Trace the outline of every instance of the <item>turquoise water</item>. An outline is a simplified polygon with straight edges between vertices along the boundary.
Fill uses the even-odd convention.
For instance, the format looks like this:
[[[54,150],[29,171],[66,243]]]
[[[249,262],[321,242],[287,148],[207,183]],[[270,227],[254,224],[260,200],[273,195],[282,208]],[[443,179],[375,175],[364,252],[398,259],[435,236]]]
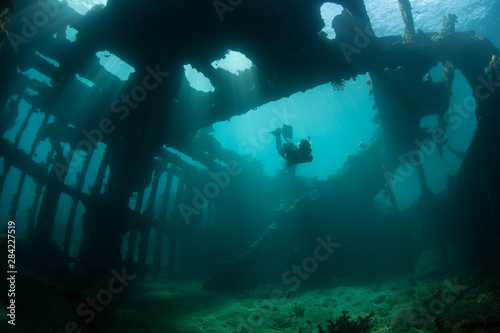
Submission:
[[[379,126],[372,122],[373,113],[372,109],[373,97],[368,93],[369,87],[364,83],[370,76],[361,74],[356,80],[347,82],[343,91],[335,91],[328,83],[261,106],[244,114],[213,125],[215,138],[220,141],[223,147],[255,160],[261,161],[265,172],[272,176],[284,168],[284,162],[276,151],[274,139],[268,132],[285,124],[293,125],[295,142],[311,136],[314,161],[309,163],[297,166],[295,175],[321,180],[325,180],[342,166],[346,157],[359,151],[361,145],[370,143],[371,137]],[[452,12],[458,16],[457,31],[474,30],[490,39],[496,46],[500,45],[498,13],[500,9],[500,1],[412,1],[416,28],[426,32],[437,31],[442,27],[441,16]],[[402,25],[397,1],[380,1],[368,0],[366,5],[374,30],[378,36],[402,34]],[[424,165],[430,189],[437,194],[445,188],[448,176],[456,172],[460,166],[461,160],[446,150],[442,159],[436,152],[427,157]],[[461,119],[459,125],[449,127],[447,133],[454,148],[462,153],[466,151],[472,137],[476,124],[474,116]],[[413,173],[402,182],[394,184],[399,205],[402,210],[420,196],[420,189],[417,174]],[[127,80],[129,75],[134,69],[118,57],[105,50],[98,53],[100,65],[122,81]],[[457,71],[453,87],[452,106],[457,105],[473,106],[467,104],[471,95],[471,90],[461,73]],[[44,118],[43,113],[34,113],[26,131],[21,137],[19,146],[25,153],[29,151],[35,135]],[[251,68],[252,62],[243,55],[234,54],[224,61],[215,58],[212,66],[220,66],[234,72]],[[12,169],[0,202],[0,217],[7,214],[20,172]],[[194,68],[186,64],[186,77],[193,88],[209,93],[213,88],[208,80]],[[101,143],[91,163],[83,191],[89,193],[90,185],[95,177],[105,146]],[[325,24],[324,30],[332,39],[333,31],[330,27],[331,20],[338,12],[340,6],[326,2],[321,11]],[[31,106],[22,100],[16,124],[3,136],[12,142]],[[68,4],[84,15],[94,5],[106,5],[105,0],[83,1],[70,0]],[[46,160],[51,144],[46,140],[38,144],[33,160],[40,162]],[[30,69],[23,74],[51,85],[50,79]],[[74,185],[81,164],[68,173],[65,184]],[[429,117],[422,120],[422,124],[432,128],[437,122],[437,117]],[[439,65],[430,72],[435,81],[440,80],[442,71]],[[68,27],[65,36],[73,42],[77,37],[75,29]],[[77,77],[82,83],[93,85],[86,78]],[[21,200],[21,205],[26,205],[32,200]],[[380,194],[375,201],[386,201]],[[86,103],[82,110],[75,110],[75,114],[90,106]],[[61,207],[60,214],[65,215],[67,210]],[[27,182],[25,186],[33,188],[33,183]],[[134,206],[134,198],[129,205]],[[68,94],[73,90],[67,87]],[[20,210],[28,209],[23,206]]]
[[[21,88],[5,107],[18,107],[17,117],[3,136],[44,169],[53,170],[54,148],[61,148],[69,167],[61,196],[51,196],[59,187],[31,178],[36,172],[6,166],[9,161],[0,156],[0,169],[6,178],[0,197],[0,218],[15,220],[19,249],[28,249],[18,262],[44,277],[40,287],[19,288],[20,304],[32,302],[47,283],[50,296],[41,307],[34,303],[35,325],[42,319],[62,330],[62,322],[76,316],[84,331],[127,332],[236,332],[241,315],[253,323],[256,309],[268,309],[270,315],[256,332],[297,332],[300,326],[314,332],[317,324],[347,308],[354,318],[375,310],[379,332],[400,332],[402,326],[415,331],[414,310],[431,309],[446,290],[435,288],[439,284],[463,284],[467,289],[477,274],[461,280],[471,265],[459,263],[475,261],[490,270],[498,261],[493,248],[488,215],[494,216],[495,184],[469,184],[482,177],[466,168],[464,186],[445,195],[450,177],[458,172],[476,130],[475,103],[470,86],[460,71],[455,71],[446,132],[448,140],[440,156],[433,141],[398,155],[401,161],[420,151],[428,187],[437,196],[421,196],[422,183],[413,163],[401,164],[391,181],[397,206],[390,202],[387,187],[372,198],[384,185],[378,169],[361,159],[364,163],[338,182],[326,183],[352,156],[364,150],[381,130],[367,72],[347,82],[341,91],[328,82],[263,105],[180,138],[162,137],[173,126],[186,125],[161,116],[185,111],[184,105],[193,106],[190,122],[210,112],[209,100],[219,88],[192,64],[177,62],[181,84],[176,96],[158,94],[160,102],[144,101],[140,121],[125,124],[104,142],[95,142],[82,188],[75,189],[87,152],[77,149],[64,139],[80,137],[81,128],[91,129],[90,116],[110,114],[108,100],[135,90],[127,89],[141,73],[119,56],[123,50],[105,41],[86,55],[82,75],[74,74],[72,65],[61,82],[67,82],[39,110],[29,104],[30,98],[59,83],[29,67],[64,69],[67,52],[56,56],[58,62],[38,52],[27,53],[29,63],[17,72],[40,83],[40,92]],[[441,30],[443,14],[458,15],[457,31],[473,30],[500,46],[500,0],[423,1],[411,1],[416,28],[430,33]],[[132,283],[125,296],[103,312],[102,322],[90,323],[75,309],[96,292],[99,303],[106,303],[97,287],[106,282],[99,271],[129,264],[127,274],[144,273],[146,279]],[[228,99],[239,102],[246,100],[249,86],[255,94],[263,93],[254,62],[244,54],[229,49],[223,59],[210,59],[205,63],[229,71],[227,85],[233,93]],[[287,168],[275,145],[275,138],[270,132],[286,124],[293,126],[294,143],[309,137],[314,161]],[[374,31],[379,36],[401,35],[403,31],[398,1],[364,0]],[[57,40],[62,48],[78,45],[78,31],[66,24],[42,41],[48,45]],[[327,2],[320,9],[327,38],[336,38],[330,24],[343,7]],[[36,237],[45,229],[51,232],[51,244],[34,242],[25,236],[30,216],[37,222]],[[66,0],[82,16],[97,5],[106,6],[107,0]],[[481,281],[480,297],[465,296],[465,304],[483,307],[494,298]],[[441,126],[437,114],[420,119],[420,127],[431,130]],[[70,270],[70,275],[45,276],[51,264]],[[443,66],[439,63],[428,72],[434,82],[442,81]],[[220,291],[250,288],[241,294],[221,292],[210,295],[200,289],[204,285]],[[289,304],[278,307],[263,305],[267,301],[274,302],[277,289]],[[74,277],[91,280],[96,277],[92,288],[82,287],[80,294]],[[144,8],[145,15],[151,15],[149,4],[129,0],[129,9]],[[66,234],[70,236],[69,254],[71,265],[61,250]],[[208,131],[217,141],[212,148],[200,141]],[[21,192],[15,217],[9,217],[14,197]],[[72,306],[55,306],[62,298],[72,298]],[[73,230],[70,217],[71,205],[77,206]],[[42,189],[42,200],[34,207],[36,189]],[[104,180],[93,188],[99,170],[104,171]],[[49,215],[44,227],[45,212],[50,211],[54,202],[55,218]],[[478,170],[486,164],[477,163],[468,155],[468,161]],[[202,329],[169,329],[180,324]],[[170,103],[168,111],[159,106],[165,101]],[[453,301],[460,295],[452,285]],[[166,90],[177,84],[165,80]],[[217,142],[231,154],[219,152]],[[276,280],[279,289],[264,282]],[[67,284],[50,284],[60,278]],[[227,167],[236,160],[240,165],[234,168]],[[118,11],[122,0],[114,0]],[[164,33],[137,29],[143,33]],[[163,2],[168,9],[174,2]],[[485,153],[480,162],[488,161]]]

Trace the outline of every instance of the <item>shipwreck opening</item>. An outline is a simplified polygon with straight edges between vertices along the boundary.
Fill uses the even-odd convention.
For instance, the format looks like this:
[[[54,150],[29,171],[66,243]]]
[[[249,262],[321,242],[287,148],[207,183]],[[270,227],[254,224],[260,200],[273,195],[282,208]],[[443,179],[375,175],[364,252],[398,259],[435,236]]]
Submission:
[[[95,54],[99,59],[99,63],[104,69],[117,77],[123,81],[127,81],[131,73],[135,72],[134,68],[109,51],[105,50],[106,51],[100,51]]]
[[[369,93],[369,88],[365,83],[368,75],[360,75],[356,79],[344,83],[341,89],[332,84],[325,84],[258,107],[240,116],[233,116],[230,120],[213,124],[213,137],[220,142],[223,148],[231,150],[248,159],[254,159],[262,164],[267,175],[275,176],[284,170],[284,163],[276,152],[275,137],[269,133],[285,124],[293,124],[293,141],[295,145],[302,139],[311,138],[315,164],[305,168],[297,168],[294,175],[324,180],[341,168],[347,156],[360,150],[364,145],[369,143],[379,125],[372,123],[372,117],[370,109],[374,99]],[[319,123],[315,119],[323,119]]]
[[[322,30],[326,34],[326,38],[331,39],[335,39],[336,35],[335,31],[332,26],[332,22],[335,17],[341,14],[344,9],[343,6],[334,3],[326,2],[321,7],[321,16],[323,20],[325,25]]]
[[[246,57],[243,53],[236,51],[228,50],[223,58],[216,60],[211,63],[212,67],[216,69],[220,68],[230,72],[236,75],[238,75],[242,72],[246,70],[251,69],[254,65],[251,60]]]
[[[108,0],[65,0],[70,8],[74,9],[75,11],[81,15],[86,15],[90,10],[96,6],[100,6],[105,7],[107,4]]]
[[[207,93],[209,92],[213,92],[215,89],[208,78],[194,68],[189,64],[184,65],[185,76],[189,83],[192,88],[198,91]]]
[[[78,32],[77,30],[72,27],[68,25],[66,28],[65,35],[66,39],[70,41],[71,42],[75,42],[77,38]]]

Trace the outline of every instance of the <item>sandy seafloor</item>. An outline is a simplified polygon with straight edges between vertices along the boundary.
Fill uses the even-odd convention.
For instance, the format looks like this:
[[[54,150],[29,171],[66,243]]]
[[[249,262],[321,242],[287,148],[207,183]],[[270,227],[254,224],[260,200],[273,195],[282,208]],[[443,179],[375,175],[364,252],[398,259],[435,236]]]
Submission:
[[[113,310],[112,320],[106,324],[105,332],[158,332],[185,333],[206,332],[229,333],[238,332],[238,326],[246,325],[255,332],[298,332],[301,327],[303,332],[318,332],[318,323],[326,331],[327,319],[336,320],[345,309],[352,318],[367,316],[371,311],[375,311],[370,332],[438,332],[434,324],[435,318],[459,302],[470,302],[475,303],[490,302],[499,296],[488,290],[473,291],[456,276],[442,276],[419,280],[405,275],[381,280],[371,283],[358,283],[340,279],[330,281],[327,286],[320,288],[302,287],[296,291],[280,289],[284,286],[260,285],[254,289],[238,293],[230,293],[202,290],[201,281],[183,282],[160,280],[133,281],[122,301]],[[285,299],[272,299],[270,295],[275,289],[284,290]]]

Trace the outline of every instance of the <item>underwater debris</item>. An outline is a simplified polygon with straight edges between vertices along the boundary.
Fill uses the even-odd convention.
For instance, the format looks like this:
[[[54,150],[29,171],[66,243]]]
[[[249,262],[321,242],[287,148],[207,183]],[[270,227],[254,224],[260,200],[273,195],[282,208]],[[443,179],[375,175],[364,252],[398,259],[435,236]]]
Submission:
[[[332,320],[325,320],[329,323],[326,332],[319,323],[317,327],[319,333],[365,333],[371,331],[370,322],[375,313],[372,310],[369,315],[363,318],[364,317],[359,316],[357,320],[349,320],[352,318],[346,314],[349,312],[345,310],[342,312],[342,316],[338,317],[334,323]],[[299,333],[302,333],[302,328],[299,328]]]

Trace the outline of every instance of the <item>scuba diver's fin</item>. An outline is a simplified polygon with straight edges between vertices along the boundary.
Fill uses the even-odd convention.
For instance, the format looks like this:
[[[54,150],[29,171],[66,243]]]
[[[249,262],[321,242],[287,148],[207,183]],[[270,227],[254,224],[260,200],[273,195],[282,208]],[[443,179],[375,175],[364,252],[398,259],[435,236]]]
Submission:
[[[292,126],[284,124],[283,127],[282,132],[283,130],[283,136],[287,142],[292,142],[293,134],[293,130]]]

